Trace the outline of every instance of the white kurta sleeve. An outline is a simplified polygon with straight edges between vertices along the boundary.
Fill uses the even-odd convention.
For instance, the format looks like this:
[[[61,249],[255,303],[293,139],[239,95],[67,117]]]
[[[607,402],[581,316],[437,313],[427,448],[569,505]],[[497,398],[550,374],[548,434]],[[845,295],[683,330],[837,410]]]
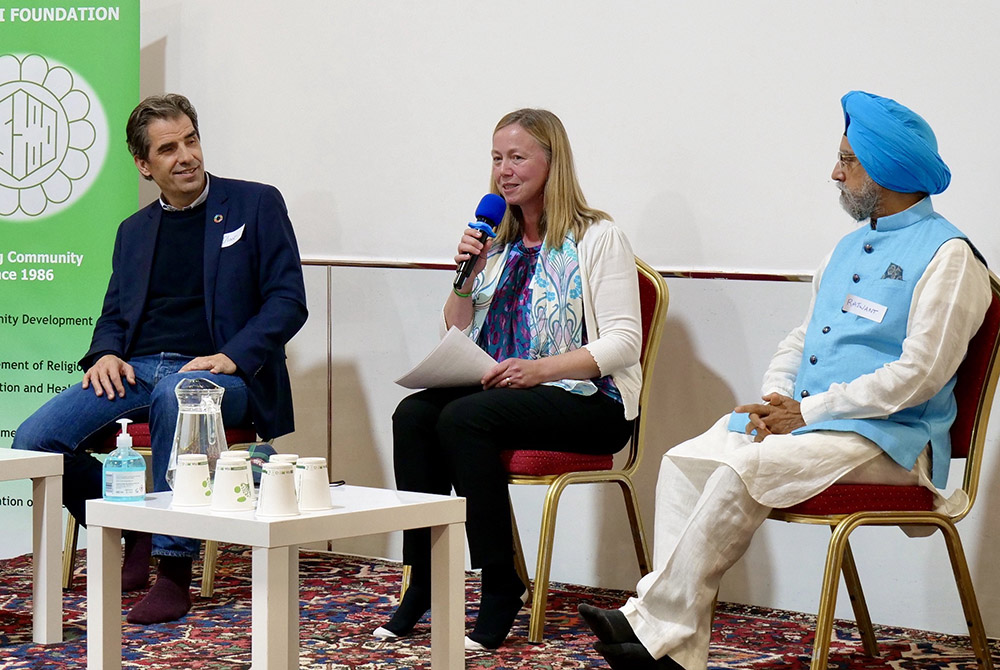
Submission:
[[[991,299],[988,271],[974,255],[968,244],[963,239],[952,239],[942,245],[915,286],[900,358],[850,382],[833,384],[827,391],[802,399],[800,410],[807,425],[832,419],[884,417],[932,398],[955,373],[965,355],[968,343],[981,324]]]
[[[802,323],[794,329],[780,342],[764,376],[761,389],[764,396],[774,392],[790,397],[793,393],[802,355],[806,331],[812,316],[816,298],[823,272],[832,254],[832,250],[824,260],[815,274],[812,283],[812,295],[809,307]]]

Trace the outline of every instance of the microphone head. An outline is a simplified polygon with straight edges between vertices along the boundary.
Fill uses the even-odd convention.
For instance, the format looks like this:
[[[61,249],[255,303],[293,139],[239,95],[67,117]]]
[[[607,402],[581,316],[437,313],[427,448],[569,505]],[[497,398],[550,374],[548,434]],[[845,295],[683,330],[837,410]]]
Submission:
[[[503,218],[506,210],[506,202],[500,195],[489,193],[482,198],[477,208],[475,213],[477,220],[487,222],[491,227],[495,228]]]

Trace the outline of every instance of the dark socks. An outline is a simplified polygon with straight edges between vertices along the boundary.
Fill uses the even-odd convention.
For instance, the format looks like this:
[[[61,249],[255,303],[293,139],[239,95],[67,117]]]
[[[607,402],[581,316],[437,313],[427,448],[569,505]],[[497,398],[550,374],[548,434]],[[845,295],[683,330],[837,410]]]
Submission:
[[[516,572],[512,563],[507,564],[484,566],[482,572],[482,594],[479,612],[474,629],[468,636],[473,641],[489,649],[495,649],[501,645],[509,633],[518,613],[525,603],[527,593],[527,589]]]
[[[402,637],[410,634],[417,623],[430,608],[431,600],[429,578],[426,582],[414,582],[409,585],[399,605],[390,620],[381,627],[397,637]]]
[[[190,609],[192,605],[190,586],[192,578],[192,558],[165,556],[160,558],[156,581],[148,593],[128,614],[126,618],[129,623],[144,625],[174,621],[184,616]]]
[[[605,659],[613,670],[684,670],[681,666],[668,656],[657,659],[653,658],[642,644],[637,642],[627,643],[610,643],[598,642],[593,646]]]
[[[133,591],[145,588],[149,581],[151,550],[151,535],[147,533],[131,532],[124,532],[124,557],[121,576],[123,592]]]
[[[595,607],[588,604],[582,604],[577,608],[580,614],[602,643],[608,644],[625,643],[638,643],[639,641],[623,613],[619,610],[608,610]]]
[[[375,631],[374,635],[379,638],[403,637],[409,635],[422,617],[430,609],[431,601],[431,578],[429,562],[415,561],[411,566],[410,582],[395,612],[388,622]]]

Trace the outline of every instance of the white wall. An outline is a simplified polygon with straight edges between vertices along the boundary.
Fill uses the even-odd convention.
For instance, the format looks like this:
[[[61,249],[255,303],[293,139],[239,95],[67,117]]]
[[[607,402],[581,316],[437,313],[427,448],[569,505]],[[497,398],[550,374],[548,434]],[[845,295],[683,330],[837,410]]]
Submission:
[[[999,7],[989,0],[953,4],[931,0],[807,3],[797,1],[605,2],[590,0],[490,3],[453,0],[354,2],[341,0],[241,1],[145,0],[142,5],[142,93],[184,92],[199,109],[208,168],[220,174],[274,183],[287,199],[304,256],[448,261],[460,229],[487,188],[490,132],[501,114],[521,106],[547,106],[562,117],[573,141],[581,180],[591,204],[611,212],[630,236],[638,252],[657,267],[808,273],[851,224],[838,208],[829,175],[843,126],[838,97],[856,87],[894,97],[920,111],[935,128],[955,183],[935,204],[971,237],[988,258],[1000,258],[988,213],[997,173],[998,97],[993,87]],[[753,398],[771,350],[783,332],[797,323],[809,297],[806,284],[670,280],[673,299],[656,379],[651,446],[640,481],[647,524],[652,524],[652,487],[659,453],[702,429],[736,402]],[[392,486],[389,416],[404,392],[390,381],[420,358],[436,339],[435,314],[450,277],[438,271],[333,270],[335,470],[354,483]],[[875,620],[944,631],[962,631],[961,618],[944,551],[934,540],[909,540],[899,536],[858,540],[874,557],[860,561]],[[815,609],[826,531],[767,523],[744,561],[725,579],[722,597],[793,609]],[[639,575],[620,548],[626,545],[619,502],[608,492],[585,490],[566,494],[553,578],[627,588]],[[290,347],[299,431],[279,444],[282,449],[318,454],[326,450],[325,274],[309,267],[307,280],[313,317]],[[984,499],[962,527],[988,629],[1000,635],[1000,596],[988,557],[998,549],[985,523],[1000,503],[990,492],[995,460],[987,461]],[[398,557],[398,539],[370,537],[337,548]],[[538,509],[536,492],[518,493],[515,501],[526,540]]]
[[[930,0],[818,3],[794,0],[633,2],[513,0],[502,4],[456,0],[349,2],[343,0],[243,1],[147,0],[142,5],[143,92],[172,89],[189,94],[202,114],[208,166],[222,174],[241,175],[279,184],[293,206],[305,254],[446,258],[454,244],[454,227],[467,218],[487,185],[491,128],[504,112],[522,106],[547,106],[562,117],[573,141],[583,184],[591,203],[611,212],[656,266],[747,268],[809,272],[848,225],[835,203],[829,178],[843,125],[839,96],[858,87],[896,98],[920,111],[937,131],[956,184],[938,199],[940,207],[996,258],[989,211],[993,186],[998,180],[998,99],[993,88],[1000,6],[989,0],[949,3]]]

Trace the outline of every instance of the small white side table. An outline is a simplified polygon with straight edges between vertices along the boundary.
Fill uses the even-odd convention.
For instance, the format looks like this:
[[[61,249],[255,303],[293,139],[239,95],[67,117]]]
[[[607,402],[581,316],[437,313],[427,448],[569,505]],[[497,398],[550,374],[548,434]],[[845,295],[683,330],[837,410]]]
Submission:
[[[62,593],[60,581],[61,563],[61,521],[63,457],[57,454],[26,451],[1,448],[0,453],[0,481],[23,479],[32,479],[33,621],[33,642],[41,644],[60,643],[63,639],[62,622]]]
[[[252,546],[252,667],[256,670],[283,670],[299,667],[299,601],[298,546],[312,542],[417,528],[430,527],[432,541],[432,667],[441,670],[464,667],[464,541],[465,499],[461,498],[350,486],[330,488],[334,509],[284,518],[256,519],[253,512],[222,513],[203,508],[171,509],[172,492],[151,494],[140,503],[119,503],[100,500],[87,501],[88,536],[87,575],[88,670],[120,670],[122,650],[120,552],[121,530],[143,531]]]

